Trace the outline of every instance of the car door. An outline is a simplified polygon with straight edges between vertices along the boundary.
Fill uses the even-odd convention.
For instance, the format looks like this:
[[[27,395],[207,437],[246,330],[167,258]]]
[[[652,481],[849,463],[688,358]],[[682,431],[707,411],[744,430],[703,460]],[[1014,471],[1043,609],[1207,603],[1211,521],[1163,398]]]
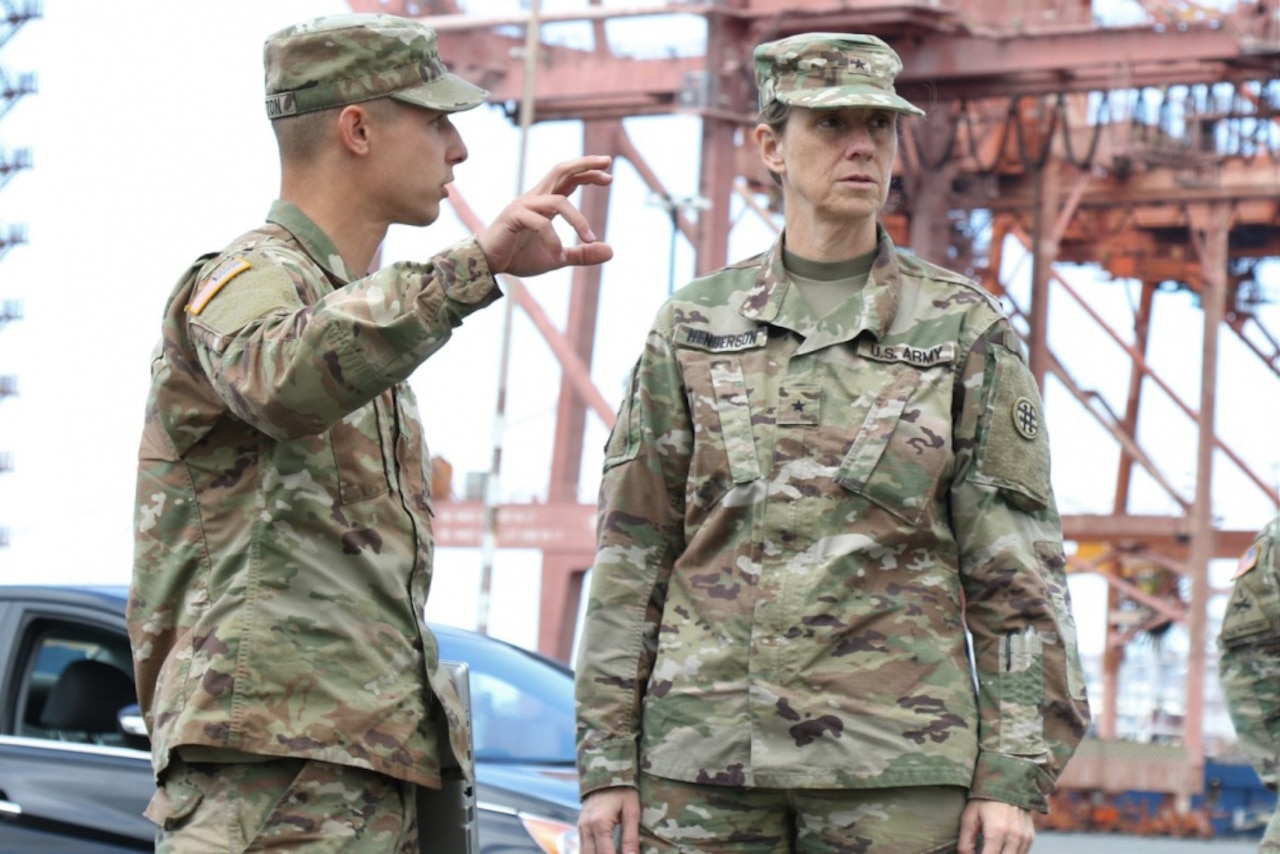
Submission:
[[[7,680],[0,710],[0,852],[106,852],[151,850],[155,829],[141,814],[154,790],[149,755],[137,738],[122,732],[116,720],[119,709],[137,701],[132,688],[131,660],[122,616],[82,604],[62,604],[52,600],[8,602],[2,616],[8,638]]]

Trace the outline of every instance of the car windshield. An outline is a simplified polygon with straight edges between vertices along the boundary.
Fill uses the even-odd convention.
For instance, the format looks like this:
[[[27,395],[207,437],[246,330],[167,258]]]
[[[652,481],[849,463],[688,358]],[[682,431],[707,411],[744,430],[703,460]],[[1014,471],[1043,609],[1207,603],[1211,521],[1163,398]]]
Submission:
[[[441,629],[436,631],[442,661],[463,661],[469,665],[475,759],[482,762],[571,765],[575,764],[574,699],[572,672],[566,668],[507,644],[477,635],[468,635]]]

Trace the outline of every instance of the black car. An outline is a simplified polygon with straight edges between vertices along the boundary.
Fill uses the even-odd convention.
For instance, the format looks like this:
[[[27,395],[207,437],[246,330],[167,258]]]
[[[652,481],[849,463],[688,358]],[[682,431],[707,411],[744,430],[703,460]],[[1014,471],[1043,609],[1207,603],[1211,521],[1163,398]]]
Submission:
[[[0,851],[10,854],[25,852],[121,852],[153,849],[155,829],[141,814],[154,789],[148,746],[137,712],[124,612],[128,595],[125,588],[0,586]],[[492,638],[444,626],[433,626],[444,660],[468,663],[474,724],[480,854],[564,854],[577,851],[578,798],[574,759],[572,672],[559,663]]]

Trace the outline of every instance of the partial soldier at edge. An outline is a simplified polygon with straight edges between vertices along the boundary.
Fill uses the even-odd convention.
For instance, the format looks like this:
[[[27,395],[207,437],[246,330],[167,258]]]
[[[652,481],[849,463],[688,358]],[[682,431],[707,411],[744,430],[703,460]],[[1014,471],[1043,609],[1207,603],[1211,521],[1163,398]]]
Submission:
[[[1225,700],[1240,743],[1264,784],[1272,791],[1277,790],[1277,774],[1280,769],[1280,520],[1279,516],[1261,530],[1252,545],[1239,559],[1219,638],[1219,674]],[[1280,854],[1280,808],[1273,812],[1259,848],[1260,854]]]

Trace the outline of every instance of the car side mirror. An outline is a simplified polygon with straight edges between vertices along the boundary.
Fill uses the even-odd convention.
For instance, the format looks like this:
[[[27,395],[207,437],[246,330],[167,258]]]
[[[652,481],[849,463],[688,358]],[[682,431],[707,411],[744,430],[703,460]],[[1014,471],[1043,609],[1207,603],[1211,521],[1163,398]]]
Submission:
[[[149,750],[149,734],[139,705],[135,703],[124,707],[118,711],[117,718],[120,729],[125,735],[129,737],[130,745],[138,749]]]

